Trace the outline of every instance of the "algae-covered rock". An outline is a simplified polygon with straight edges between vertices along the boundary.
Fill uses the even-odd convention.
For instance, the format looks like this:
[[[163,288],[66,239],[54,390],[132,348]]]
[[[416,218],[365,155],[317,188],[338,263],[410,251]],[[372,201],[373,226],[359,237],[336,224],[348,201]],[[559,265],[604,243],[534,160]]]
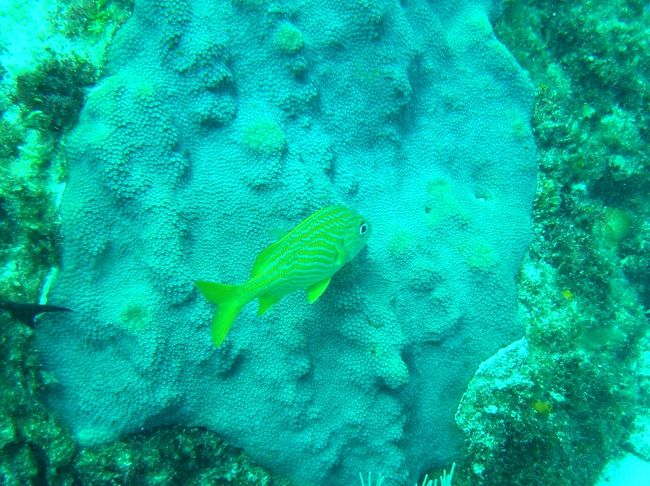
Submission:
[[[522,334],[515,303],[515,275],[529,238],[530,211],[535,179],[535,149],[529,129],[531,93],[529,81],[492,33],[491,20],[498,10],[497,2],[475,2],[392,4],[307,1],[295,4],[142,0],[114,39],[103,80],[90,92],[79,123],[67,142],[69,178],[62,204],[63,268],[51,297],[76,310],[67,319],[49,318],[37,338],[45,366],[61,383],[46,390],[48,399],[83,445],[98,445],[135,432],[169,424],[200,425],[218,433],[262,464],[301,483],[338,484],[354,481],[360,471],[379,471],[399,483],[413,482],[428,465],[443,464],[460,449],[452,412],[477,363]],[[316,209],[339,202],[365,214],[375,229],[365,253],[336,276],[323,298],[310,307],[298,293],[285,298],[260,319],[252,306],[245,308],[221,349],[212,348],[208,328],[213,309],[200,299],[193,282],[199,278],[237,284],[246,278],[257,253],[270,243],[273,228],[288,228]],[[294,30],[289,37],[293,59],[278,52],[277,33],[290,24],[302,34],[302,48]],[[229,99],[228,116],[210,115]],[[439,193],[432,195],[431,181],[444,180]]]
[[[532,91],[527,77],[493,35],[491,22],[499,10],[499,2],[298,2],[141,0],[113,41],[103,79],[90,92],[79,123],[67,141],[68,181],[62,203],[63,269],[51,297],[76,311],[66,319],[48,318],[37,338],[45,366],[61,383],[46,390],[48,399],[83,445],[96,445],[161,425],[199,425],[216,432],[271,470],[299,482],[337,485],[356,481],[359,471],[377,471],[399,484],[416,481],[427,466],[445,464],[461,449],[452,413],[477,364],[523,333],[517,317],[515,277],[530,236],[530,213],[535,181],[535,149],[529,124]],[[335,276],[323,297],[310,307],[299,292],[286,297],[260,318],[252,305],[244,308],[222,348],[213,349],[208,329],[214,310],[200,298],[192,282],[205,279],[235,284],[246,279],[258,252],[273,241],[273,230],[290,228],[313,211],[330,204],[344,204],[366,216],[375,229],[363,254]],[[279,50],[278,32],[285,34]]]

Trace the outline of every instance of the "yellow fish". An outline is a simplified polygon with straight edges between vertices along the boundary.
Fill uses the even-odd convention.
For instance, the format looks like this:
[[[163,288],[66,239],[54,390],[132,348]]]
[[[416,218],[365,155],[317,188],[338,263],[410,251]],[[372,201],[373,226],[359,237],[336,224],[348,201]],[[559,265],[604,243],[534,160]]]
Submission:
[[[253,265],[249,280],[239,285],[229,285],[199,280],[195,284],[206,299],[219,306],[212,322],[212,338],[216,347],[220,346],[225,339],[234,321],[245,304],[259,297],[259,316],[285,295],[300,289],[306,289],[309,303],[315,302],[327,288],[333,275],[356,256],[365,245],[370,233],[370,226],[362,216],[344,206],[330,206],[311,214],[281,239],[264,249],[257,257]]]

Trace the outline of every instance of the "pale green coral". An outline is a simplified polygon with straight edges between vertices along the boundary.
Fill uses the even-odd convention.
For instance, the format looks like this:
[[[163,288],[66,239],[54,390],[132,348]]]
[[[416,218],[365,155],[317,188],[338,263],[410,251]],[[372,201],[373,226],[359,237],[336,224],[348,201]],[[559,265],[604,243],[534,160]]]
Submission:
[[[124,307],[120,316],[121,325],[133,332],[142,331],[150,324],[150,319],[149,314],[144,304],[136,301],[132,301]]]
[[[474,238],[469,238],[460,249],[466,256],[468,265],[472,268],[482,270],[486,270],[495,266],[498,262],[498,256],[493,246],[483,237],[476,237]]]
[[[249,148],[258,153],[264,155],[273,155],[282,152],[285,147],[286,141],[284,133],[277,122],[270,120],[260,120],[252,123],[245,129],[243,141]]]
[[[428,223],[432,226],[436,226],[446,219],[452,217],[462,215],[461,207],[448,180],[441,178],[431,180],[427,183],[426,190],[425,213],[426,211]]]
[[[304,41],[302,34],[298,28],[292,24],[285,22],[280,25],[276,32],[274,41],[277,49],[281,52],[287,54],[293,54],[299,51],[303,46]]]

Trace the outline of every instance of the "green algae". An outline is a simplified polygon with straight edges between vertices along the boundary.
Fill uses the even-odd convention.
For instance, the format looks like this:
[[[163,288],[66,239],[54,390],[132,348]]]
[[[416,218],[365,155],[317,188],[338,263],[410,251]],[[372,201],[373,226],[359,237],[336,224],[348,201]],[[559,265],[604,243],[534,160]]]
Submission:
[[[471,387],[460,421],[466,433],[467,454],[455,484],[593,484],[603,466],[626,441],[639,403],[638,382],[634,370],[648,325],[646,310],[650,305],[647,271],[650,266],[650,253],[647,248],[649,208],[646,195],[650,192],[649,154],[650,116],[644,108],[650,99],[650,54],[646,38],[649,13],[642,2],[558,2],[540,1],[506,2],[504,16],[496,26],[497,34],[529,73],[536,88],[533,128],[539,151],[540,175],[534,210],[534,238],[520,278],[520,299],[526,310],[526,336],[530,350],[525,363],[516,367],[513,382]],[[547,414],[536,413],[535,403],[548,403]]]
[[[74,455],[76,447],[72,439],[39,398],[39,392],[42,388],[43,381],[39,369],[38,358],[31,346],[33,331],[28,327],[13,321],[5,314],[1,314],[0,321],[3,331],[0,341],[0,358],[3,363],[0,384],[0,418],[0,483],[5,484],[55,484],[55,479],[64,471]],[[13,298],[8,289],[4,287],[1,292],[4,297]],[[35,295],[25,297],[35,299]]]
[[[75,477],[82,484],[192,484],[200,485],[221,484],[246,485],[289,485],[286,481],[272,478],[268,472],[252,464],[242,452],[228,446],[213,433],[200,428],[178,427],[168,427],[141,434],[98,448],[81,450],[75,460]]]
[[[17,126],[3,119],[0,119],[0,160],[16,158],[19,153],[19,147],[23,140],[23,135]]]
[[[80,37],[89,39],[92,43],[96,37],[104,36],[105,34],[112,35],[113,30],[111,27],[121,25],[128,17],[133,8],[133,0],[73,0],[68,2],[63,2],[62,9],[62,13],[66,18],[66,22],[64,26],[64,32],[67,36],[75,38]]]

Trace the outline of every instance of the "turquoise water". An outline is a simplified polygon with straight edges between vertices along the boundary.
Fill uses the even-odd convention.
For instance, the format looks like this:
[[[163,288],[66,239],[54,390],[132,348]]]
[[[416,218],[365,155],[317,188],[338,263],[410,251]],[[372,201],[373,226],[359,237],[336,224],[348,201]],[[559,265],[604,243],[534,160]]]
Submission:
[[[648,7],[642,2],[460,2],[162,1],[55,1],[0,2],[1,123],[0,233],[3,381],[0,435],[2,484],[427,484],[433,477],[445,484],[646,484],[649,453],[647,356],[648,262]],[[215,348],[209,333],[214,307],[201,298],[193,282],[205,280],[236,286],[259,274],[270,275],[259,294],[265,313],[247,299],[222,344]],[[341,204],[361,214],[370,235],[358,256],[346,255],[348,232],[324,220],[315,253],[304,230],[290,231],[314,211]],[[276,242],[294,257],[279,268],[264,249]],[[73,312],[33,306],[47,303]]]

